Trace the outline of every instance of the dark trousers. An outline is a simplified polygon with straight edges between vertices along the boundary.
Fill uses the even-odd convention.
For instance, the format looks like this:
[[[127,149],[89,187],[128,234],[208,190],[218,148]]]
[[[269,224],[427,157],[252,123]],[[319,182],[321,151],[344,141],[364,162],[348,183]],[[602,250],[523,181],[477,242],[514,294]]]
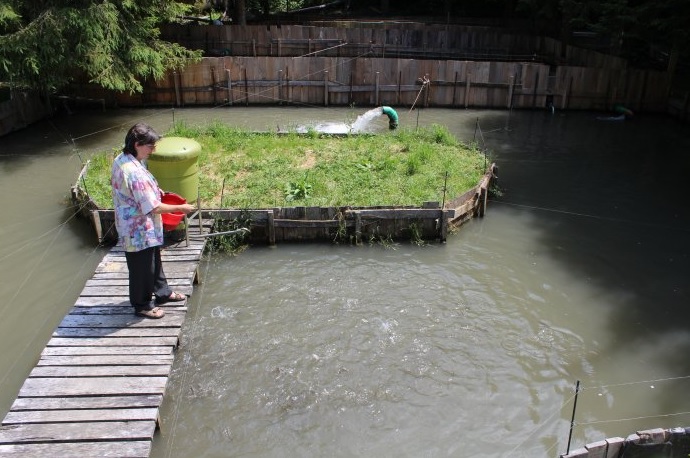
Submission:
[[[169,297],[172,293],[164,273],[161,259],[160,248],[156,246],[136,252],[125,252],[126,259],[129,273],[129,296],[130,302],[136,309],[147,308],[153,308],[152,296],[163,299]]]

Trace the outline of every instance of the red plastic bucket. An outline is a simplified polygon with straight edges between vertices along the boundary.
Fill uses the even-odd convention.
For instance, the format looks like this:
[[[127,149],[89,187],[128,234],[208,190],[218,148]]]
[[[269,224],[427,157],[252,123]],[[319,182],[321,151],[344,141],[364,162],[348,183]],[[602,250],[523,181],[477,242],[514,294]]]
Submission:
[[[163,229],[166,231],[171,231],[177,228],[177,227],[184,218],[184,212],[173,212],[171,213],[163,213],[162,215]],[[167,193],[162,196],[161,202],[167,204],[176,205],[183,204],[187,202],[184,198],[174,193]]]

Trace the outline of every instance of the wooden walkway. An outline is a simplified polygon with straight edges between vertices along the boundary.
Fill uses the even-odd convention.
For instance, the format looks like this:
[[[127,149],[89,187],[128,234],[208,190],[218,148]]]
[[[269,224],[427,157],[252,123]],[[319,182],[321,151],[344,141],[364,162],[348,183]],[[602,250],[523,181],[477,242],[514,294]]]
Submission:
[[[115,246],[102,260],[73,307],[54,332],[0,427],[0,456],[42,457],[49,456],[91,456],[146,457],[150,455],[154,433],[158,425],[158,416],[187,309],[187,301],[165,304],[166,317],[155,320],[135,316],[128,300],[127,269],[123,250]],[[194,283],[199,282],[198,269],[205,242],[200,239],[168,246],[162,252],[165,273],[172,288],[191,296]],[[190,238],[200,233],[199,225],[191,221],[189,231]]]

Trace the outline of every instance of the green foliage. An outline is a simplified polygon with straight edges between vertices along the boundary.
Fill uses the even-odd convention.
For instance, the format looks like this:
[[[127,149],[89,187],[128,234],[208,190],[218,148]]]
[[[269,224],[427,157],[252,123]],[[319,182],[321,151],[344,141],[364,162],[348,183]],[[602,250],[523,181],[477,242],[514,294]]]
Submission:
[[[285,188],[285,197],[286,201],[290,202],[295,200],[306,199],[310,198],[310,193],[312,189],[312,185],[307,181],[306,175],[304,178],[288,183]]]
[[[308,199],[310,206],[328,206],[420,205],[423,201],[447,201],[476,186],[485,171],[485,157],[476,148],[458,143],[450,134],[438,129],[399,130],[386,135],[357,135],[313,138],[309,135],[247,132],[217,122],[202,126],[177,125],[167,134],[195,138],[202,146],[199,156],[199,188],[203,208],[265,208],[294,205],[296,201]],[[109,185],[110,168],[107,160],[101,161],[104,167],[100,170],[94,165],[87,175],[87,190],[104,189],[108,193],[96,200],[103,209],[112,207]],[[437,142],[437,138],[445,138],[444,144]],[[223,203],[219,201],[223,190]]]
[[[168,69],[180,67],[201,56],[200,52],[187,50],[176,44],[160,40],[158,27],[161,23],[174,20],[187,11],[188,6],[179,2],[159,0],[124,1],[66,0],[55,0],[48,2],[37,2],[26,0],[13,0],[0,5],[0,81],[10,82],[16,86],[47,91],[56,90],[73,81],[87,81],[111,90],[137,92],[142,90],[141,80],[162,78]]]

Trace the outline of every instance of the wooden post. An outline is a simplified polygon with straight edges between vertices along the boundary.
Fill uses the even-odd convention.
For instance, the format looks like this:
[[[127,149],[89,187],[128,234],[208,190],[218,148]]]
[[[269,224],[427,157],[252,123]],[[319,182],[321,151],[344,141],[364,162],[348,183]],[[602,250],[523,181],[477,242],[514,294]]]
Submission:
[[[538,90],[539,80],[539,73],[538,71],[535,75],[534,89],[533,92],[533,103],[532,101],[533,108],[536,108],[536,102]]]
[[[252,41],[252,43],[253,57],[257,58],[256,45],[256,39],[253,38]]]
[[[278,57],[282,57],[282,39],[280,38],[278,38]]]
[[[175,92],[176,102],[176,106],[181,106],[180,88],[179,85],[178,75],[177,71],[173,71],[174,88]]]
[[[486,211],[488,199],[488,190],[485,186],[481,188],[482,195],[482,199],[480,211],[480,217],[484,217]]]
[[[442,210],[441,214],[440,223],[439,234],[439,238],[442,243],[447,240],[448,226],[448,222],[453,211],[451,210]]]
[[[231,106],[233,105],[232,86],[232,80],[231,73],[230,69],[226,69],[227,81],[227,96],[229,105]]]
[[[427,74],[425,77],[426,82],[425,89],[425,99],[424,104],[425,108],[428,108],[429,104],[430,92],[431,84]]]
[[[563,104],[562,109],[567,109],[569,104],[569,100],[568,100],[572,91],[573,79],[572,75],[570,79],[569,78],[569,83],[565,93],[563,97]]]
[[[398,83],[397,100],[397,105],[400,105],[401,103],[401,87],[402,71],[399,71]]]
[[[355,242],[357,245],[361,244],[361,235],[362,227],[361,214],[358,210],[354,212],[355,224]]]
[[[278,78],[279,82],[278,87],[278,95],[279,103],[282,104],[283,100],[283,85],[282,80],[283,70],[281,69],[279,70],[278,71]]]
[[[375,81],[375,106],[379,106],[379,90],[380,76],[380,72],[376,72]]]
[[[100,244],[104,242],[104,237],[101,223],[100,216],[98,210],[92,210],[91,213],[92,220],[96,233],[99,245]]]
[[[245,67],[244,71],[244,75],[245,97],[245,105],[248,106],[249,104],[249,97],[248,86],[247,71]]]
[[[275,237],[275,218],[273,210],[267,210],[267,231],[268,241],[269,245],[275,245],[276,242]]]
[[[351,72],[350,77],[350,90],[349,103],[352,104],[353,102],[353,72]]]
[[[286,67],[286,85],[287,97],[288,103],[292,103],[292,93],[290,84],[289,71],[289,67]]]
[[[215,67],[211,67],[212,89],[211,87],[212,91],[213,104],[217,106],[216,87],[216,82],[217,80],[216,75],[216,71]]]
[[[510,80],[508,93],[507,106],[508,109],[512,109],[513,95],[514,91],[515,77],[514,75],[511,75],[509,79]]]
[[[329,99],[329,91],[328,70],[324,70],[324,106],[328,107]]]
[[[471,73],[467,71],[466,76],[465,94],[464,107],[468,109],[469,103],[470,85]]]
[[[455,75],[453,87],[453,92],[451,105],[454,106],[456,105],[456,93],[458,76],[458,72],[456,70]]]

